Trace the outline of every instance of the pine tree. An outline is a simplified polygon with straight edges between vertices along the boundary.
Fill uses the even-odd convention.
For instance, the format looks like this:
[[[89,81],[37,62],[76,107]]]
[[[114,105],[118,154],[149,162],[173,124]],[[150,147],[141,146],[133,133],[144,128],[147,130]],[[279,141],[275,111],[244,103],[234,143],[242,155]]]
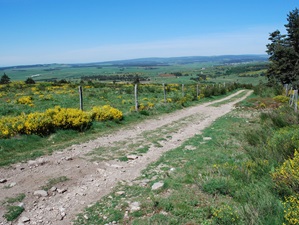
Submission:
[[[277,30],[270,34],[269,41],[270,39],[271,43],[267,45],[267,52],[269,56],[269,60],[270,62],[268,70],[266,74],[270,82],[279,82],[283,84],[292,84],[296,89],[299,85],[299,11],[296,7],[296,9],[289,13],[287,18],[288,22],[285,26],[286,28],[287,34],[283,35]]]
[[[5,74],[1,77],[0,82],[0,84],[6,84],[10,83],[10,78],[4,73]]]
[[[35,81],[30,77],[26,79],[25,82],[27,84],[35,84]]]

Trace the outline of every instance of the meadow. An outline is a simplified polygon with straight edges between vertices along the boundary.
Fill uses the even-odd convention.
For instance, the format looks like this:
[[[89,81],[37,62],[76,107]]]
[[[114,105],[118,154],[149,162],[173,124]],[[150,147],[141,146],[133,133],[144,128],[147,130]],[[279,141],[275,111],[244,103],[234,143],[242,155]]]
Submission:
[[[225,83],[236,82],[244,84],[249,83],[255,85],[262,81],[266,81],[264,75],[268,63],[264,61],[260,62],[226,63],[217,61],[213,62],[203,62],[175,63],[147,63],[149,62],[129,64],[128,63],[94,64],[52,64],[29,66],[24,66],[1,68],[0,69],[10,77],[12,81],[24,81],[29,77],[33,78],[36,82],[47,81],[57,81],[61,80],[72,81],[87,81],[89,80],[96,81],[133,82],[132,78],[128,80],[124,79],[130,75],[134,80],[134,77],[138,77],[142,80],[152,83],[170,83],[189,84],[201,82],[206,83]],[[163,74],[169,74],[174,76],[163,76]],[[201,78],[206,77],[205,80]]]

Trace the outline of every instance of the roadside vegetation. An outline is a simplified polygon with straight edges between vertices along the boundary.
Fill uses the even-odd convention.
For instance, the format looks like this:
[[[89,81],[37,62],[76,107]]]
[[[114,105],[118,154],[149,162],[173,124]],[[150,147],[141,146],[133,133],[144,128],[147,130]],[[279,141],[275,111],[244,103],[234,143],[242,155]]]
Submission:
[[[222,224],[298,224],[298,169],[298,154],[296,150],[299,144],[298,127],[299,117],[281,97],[275,97],[282,93],[282,89],[269,87],[262,84],[255,88],[254,94],[244,101],[238,104],[234,111],[216,121],[200,135],[195,136],[184,143],[179,147],[166,153],[156,162],[143,171],[141,176],[131,183],[122,182],[106,197],[80,214],[74,224],[107,224],[114,221],[123,224],[207,224],[211,225]],[[153,186],[158,183],[162,184],[159,189],[154,190]],[[138,210],[132,210],[132,204],[138,205]]]
[[[135,109],[134,88],[134,84],[120,83],[115,84],[111,83],[89,82],[88,84],[63,82],[41,82],[34,84],[28,84],[19,81],[0,85],[0,165],[2,166],[25,160],[33,159],[42,155],[50,153],[54,150],[63,148],[65,146],[91,139],[99,135],[103,132],[107,132],[108,127],[111,133],[113,129],[119,129],[121,126],[134,123],[146,118],[157,115],[162,113],[166,113],[205,101],[210,100],[234,91],[240,88],[253,87],[250,85],[245,85],[237,83],[232,83],[224,85],[209,85],[205,84],[197,85],[189,85],[169,84],[165,86],[166,93],[164,97],[163,86],[160,84],[139,84],[138,89],[138,113]],[[78,88],[79,85],[83,87],[83,101],[84,111],[80,110]]]

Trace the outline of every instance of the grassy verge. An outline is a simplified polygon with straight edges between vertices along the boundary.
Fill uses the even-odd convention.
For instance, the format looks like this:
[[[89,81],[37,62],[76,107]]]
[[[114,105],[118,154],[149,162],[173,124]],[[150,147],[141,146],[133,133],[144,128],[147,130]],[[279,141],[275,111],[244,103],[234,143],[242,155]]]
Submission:
[[[115,221],[121,224],[206,224],[214,225],[219,224],[282,224],[284,221],[283,206],[275,189],[270,173],[273,169],[274,164],[269,159],[261,158],[249,151],[252,146],[246,137],[251,127],[261,128],[259,117],[246,111],[236,110],[235,111],[219,119],[211,126],[204,130],[203,135],[197,135],[187,141],[181,146],[166,153],[156,162],[150,165],[133,184],[124,183],[117,186],[113,192],[91,207],[86,209],[76,220],[74,224],[105,224]],[[160,189],[152,190],[153,185],[157,183],[163,184]],[[131,205],[139,206],[134,209]]]
[[[145,114],[141,113],[131,112],[124,115],[124,120],[115,122],[114,121],[98,122],[94,122],[91,128],[83,132],[80,132],[72,130],[58,130],[54,133],[48,136],[28,135],[21,135],[8,139],[0,139],[0,166],[6,166],[11,164],[36,158],[46,154],[51,154],[53,151],[65,148],[70,145],[79,143],[94,139],[101,135],[110,133],[128,126],[133,126],[140,121],[163,114],[172,112],[179,109],[214,100],[220,99],[227,96],[232,93],[236,92],[237,90],[222,96],[213,96],[196,101],[186,102],[184,106],[175,104],[159,104]]]

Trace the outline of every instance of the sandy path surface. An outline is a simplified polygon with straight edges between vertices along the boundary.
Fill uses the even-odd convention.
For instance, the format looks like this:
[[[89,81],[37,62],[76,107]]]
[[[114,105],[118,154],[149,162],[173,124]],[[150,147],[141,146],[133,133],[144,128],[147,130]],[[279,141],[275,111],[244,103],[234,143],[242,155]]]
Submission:
[[[142,170],[146,168],[148,164],[157,160],[163,153],[179,146],[188,139],[201,132],[205,128],[218,118],[228,113],[234,108],[234,104],[240,101],[249,95],[252,91],[246,91],[246,96],[217,107],[211,106],[211,104],[229,99],[244,91],[240,91],[223,99],[188,108],[147,120],[127,129],[122,129],[113,133],[82,144],[74,145],[65,149],[29,162],[13,165],[9,168],[0,168],[0,178],[7,181],[0,184],[0,203],[9,198],[14,197],[21,193],[27,195],[21,204],[25,209],[18,221],[11,223],[5,222],[3,215],[5,211],[5,206],[0,204],[0,225],[15,224],[37,224],[42,225],[46,224],[61,225],[71,224],[77,214],[89,205],[94,203],[106,195],[121,181],[131,181],[137,178]],[[68,177],[67,181],[59,183],[45,193],[36,193],[51,179],[63,176]],[[133,155],[131,160],[125,162],[117,160],[120,156],[127,156],[146,145],[150,149],[142,155]]]

